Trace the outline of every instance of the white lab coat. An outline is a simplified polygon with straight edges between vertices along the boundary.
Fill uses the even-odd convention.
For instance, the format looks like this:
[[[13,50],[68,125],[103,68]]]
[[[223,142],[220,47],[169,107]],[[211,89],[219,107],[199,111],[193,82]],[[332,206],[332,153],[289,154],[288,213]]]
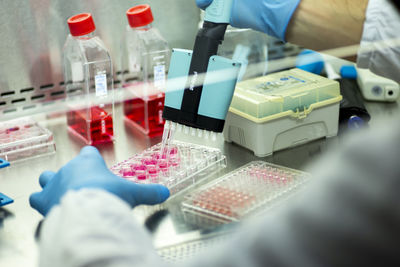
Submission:
[[[363,34],[357,59],[357,65],[361,68],[367,68],[379,75],[387,77],[400,83],[400,15],[395,6],[388,0],[370,0],[368,6],[366,16],[366,20],[364,24]]]
[[[190,262],[183,263],[184,266],[229,266],[234,267],[281,266],[400,266],[400,249],[398,243],[400,236],[400,127],[399,119],[382,125],[379,130],[369,131],[348,138],[341,149],[325,157],[310,170],[315,178],[305,192],[285,206],[270,212],[267,216],[245,223],[232,242]],[[169,266],[155,252],[149,235],[145,229],[133,220],[130,208],[120,199],[104,191],[89,189],[68,192],[59,205],[52,209],[43,224],[40,242],[40,267],[63,267],[114,266],[119,267],[138,266],[143,267],[160,266]],[[387,35],[390,31],[377,26],[383,22],[393,23],[388,10],[390,4],[385,0],[370,0],[364,34],[363,43]],[[387,63],[399,73],[400,52],[395,50],[387,54],[375,51],[368,66],[374,68],[382,66],[381,70],[389,71],[383,67]],[[373,14],[388,11],[385,18],[376,19]],[[369,34],[368,29],[375,28],[378,32],[383,30],[384,34]],[[400,26],[391,29],[400,35]],[[363,54],[359,62],[363,63]]]

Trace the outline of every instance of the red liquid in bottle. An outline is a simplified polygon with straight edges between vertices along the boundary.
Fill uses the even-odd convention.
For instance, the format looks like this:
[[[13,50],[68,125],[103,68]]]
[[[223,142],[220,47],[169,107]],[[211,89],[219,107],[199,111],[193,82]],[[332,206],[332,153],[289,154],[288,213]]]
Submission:
[[[130,100],[124,101],[124,113],[129,122],[132,122],[132,125],[137,128],[144,133],[151,137],[159,136],[162,135],[164,126],[164,119],[162,118],[162,114],[164,106],[165,94],[162,92],[158,92],[152,94],[147,97],[140,97],[138,96]]]
[[[111,115],[109,114],[103,109],[99,107],[95,106],[90,108],[90,110],[86,109],[74,110],[67,112],[67,120],[69,127],[76,136],[83,138],[86,143],[92,145],[113,141],[113,123]]]

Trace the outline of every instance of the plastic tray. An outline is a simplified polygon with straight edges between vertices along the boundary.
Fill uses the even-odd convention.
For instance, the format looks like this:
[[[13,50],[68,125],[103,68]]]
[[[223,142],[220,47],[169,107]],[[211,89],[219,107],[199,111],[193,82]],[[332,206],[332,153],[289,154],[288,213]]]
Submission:
[[[219,229],[214,229],[214,232],[210,233],[202,233],[200,237],[197,237],[170,245],[159,248],[157,251],[161,258],[167,262],[172,263],[178,263],[192,259],[196,256],[207,251],[217,248],[225,243],[230,241],[234,235],[232,235],[232,231],[226,231]]]
[[[258,213],[288,197],[298,190],[302,184],[308,180],[310,176],[308,173],[260,161],[254,161],[202,187],[186,196],[182,206],[186,220],[190,223],[209,225],[238,221],[247,216]]]
[[[56,148],[52,133],[47,129],[40,126],[32,118],[23,118],[2,122],[0,122],[0,157],[8,161],[13,162],[33,157],[54,153]]]
[[[221,150],[193,144],[173,141],[161,156],[161,143],[150,148],[139,154],[137,154],[131,158],[122,162],[118,163],[110,168],[112,172],[133,182],[146,184],[149,183],[155,183],[162,184],[168,187],[171,195],[173,195],[197,183],[211,174],[221,169],[226,167],[226,158],[222,155]]]

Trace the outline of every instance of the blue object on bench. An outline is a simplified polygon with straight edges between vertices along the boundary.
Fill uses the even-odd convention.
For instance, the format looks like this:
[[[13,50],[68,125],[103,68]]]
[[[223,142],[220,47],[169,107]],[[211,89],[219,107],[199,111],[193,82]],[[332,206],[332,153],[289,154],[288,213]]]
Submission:
[[[10,204],[14,202],[13,199],[12,199],[5,195],[1,193],[0,194],[0,207],[4,206],[8,204]]]
[[[5,160],[0,158],[0,169],[3,168],[10,166],[10,163],[9,162]]]

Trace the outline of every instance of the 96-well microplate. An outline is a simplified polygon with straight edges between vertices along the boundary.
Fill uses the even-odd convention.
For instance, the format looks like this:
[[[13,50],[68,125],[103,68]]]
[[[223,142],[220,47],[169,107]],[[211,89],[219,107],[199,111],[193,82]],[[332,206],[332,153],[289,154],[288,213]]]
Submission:
[[[119,176],[127,179],[133,182],[145,184],[152,183],[162,184],[169,188],[171,196],[197,183],[211,174],[221,169],[226,167],[226,159],[218,149],[182,142],[174,141],[165,148],[163,153],[160,153],[161,149],[161,143],[156,145],[129,159],[116,164],[110,168],[113,173]]]
[[[301,185],[309,179],[310,175],[304,172],[260,161],[254,161],[202,187],[186,196],[182,204],[185,218],[192,223],[197,223],[199,222],[213,225],[227,222],[238,221],[244,217],[258,212],[275,203],[280,199],[287,197],[294,193]]]
[[[42,127],[31,118],[22,118],[3,122],[0,122],[0,157],[8,161],[13,162],[24,159],[38,156],[55,152],[55,144],[53,138],[53,134],[47,129]]]

